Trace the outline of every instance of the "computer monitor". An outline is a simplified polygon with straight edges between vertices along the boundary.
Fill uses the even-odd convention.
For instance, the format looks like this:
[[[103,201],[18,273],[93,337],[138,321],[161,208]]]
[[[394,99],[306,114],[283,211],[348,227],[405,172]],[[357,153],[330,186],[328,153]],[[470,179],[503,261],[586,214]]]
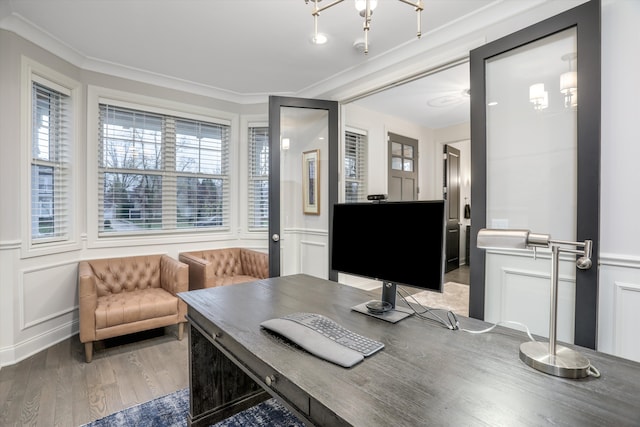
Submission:
[[[367,301],[352,308],[355,310],[394,323],[412,314],[412,310],[396,306],[396,285],[405,285],[442,293],[444,268],[445,200],[432,200],[430,201],[407,201],[401,202],[381,201],[362,203],[339,203],[334,205],[332,221],[331,268],[339,272],[382,281],[382,295],[380,300]]]

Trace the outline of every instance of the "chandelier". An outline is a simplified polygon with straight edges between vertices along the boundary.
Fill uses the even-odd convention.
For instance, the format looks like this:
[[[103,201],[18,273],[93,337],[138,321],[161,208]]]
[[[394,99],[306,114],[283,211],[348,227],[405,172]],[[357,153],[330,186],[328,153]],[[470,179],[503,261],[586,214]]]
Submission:
[[[355,0],[355,8],[364,19],[363,27],[364,33],[364,53],[368,54],[368,33],[370,29],[371,18],[373,11],[377,6],[378,0]],[[306,5],[311,1],[313,4],[312,16],[314,17],[314,33],[313,42],[319,44],[325,43],[327,39],[318,33],[318,17],[321,12],[344,1],[345,0],[336,0],[319,8],[318,4],[323,0],[305,0]],[[415,8],[417,15],[417,37],[421,38],[421,12],[423,9],[423,0],[418,0],[414,2],[407,0],[397,0]]]

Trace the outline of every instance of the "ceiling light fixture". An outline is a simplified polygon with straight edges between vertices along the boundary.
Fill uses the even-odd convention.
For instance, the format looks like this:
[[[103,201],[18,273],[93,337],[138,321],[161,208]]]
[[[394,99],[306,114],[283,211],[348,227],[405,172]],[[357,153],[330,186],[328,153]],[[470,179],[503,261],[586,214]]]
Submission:
[[[530,86],[529,91],[529,99],[533,106],[535,110],[539,111],[548,108],[548,92],[546,91],[543,83],[537,83]]]
[[[355,0],[355,8],[364,19],[363,27],[364,33],[364,53],[368,54],[368,33],[370,29],[371,18],[373,11],[377,6],[378,0]],[[321,12],[344,1],[345,0],[335,0],[324,6],[320,7],[317,5],[323,0],[305,0],[306,5],[311,1],[314,6],[312,13],[314,20],[314,34],[313,39],[318,39],[318,17]],[[417,37],[421,38],[421,12],[423,9],[423,0],[418,0],[414,2],[407,0],[397,0],[414,7],[417,14]]]
[[[577,108],[577,73],[572,66],[572,61],[577,59],[577,53],[570,53],[562,56],[561,59],[569,63],[569,71],[560,75],[560,92],[564,95],[565,107],[568,108]]]

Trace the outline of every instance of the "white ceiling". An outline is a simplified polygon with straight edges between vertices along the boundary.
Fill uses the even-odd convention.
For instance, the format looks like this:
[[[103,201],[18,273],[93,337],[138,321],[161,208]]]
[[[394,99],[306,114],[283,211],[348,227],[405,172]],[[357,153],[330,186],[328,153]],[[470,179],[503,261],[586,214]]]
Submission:
[[[336,98],[336,93],[344,93],[373,85],[378,75],[388,74],[391,66],[414,58],[480,26],[490,25],[489,19],[497,20],[516,15],[550,0],[425,0],[422,15],[422,39],[416,37],[416,13],[412,7],[398,0],[380,0],[372,18],[369,53],[365,55],[352,46],[363,35],[361,18],[356,11],[352,0],[346,0],[322,12],[319,17],[319,31],[330,37],[327,44],[320,46],[310,43],[313,31],[312,0],[307,4],[302,0],[0,0],[0,27],[14,32],[82,68],[181,89],[242,103],[265,102],[268,95]],[[358,101],[366,107],[401,116],[433,128],[468,121],[469,111],[468,97],[461,95],[468,86],[468,64],[463,65]],[[553,0],[572,4],[576,0]]]

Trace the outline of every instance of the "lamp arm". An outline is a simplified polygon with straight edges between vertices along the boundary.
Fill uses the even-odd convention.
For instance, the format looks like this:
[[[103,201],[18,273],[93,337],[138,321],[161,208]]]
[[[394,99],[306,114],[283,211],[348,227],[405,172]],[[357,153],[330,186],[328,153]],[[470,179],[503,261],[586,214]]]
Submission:
[[[592,267],[592,261],[591,261],[593,241],[588,239],[583,242],[574,242],[558,240],[550,240],[549,242],[558,248],[558,252],[570,253],[578,255],[582,255],[576,260],[576,266],[580,269],[584,270],[588,269]],[[561,248],[560,245],[568,245],[576,247],[582,247],[582,249]]]

